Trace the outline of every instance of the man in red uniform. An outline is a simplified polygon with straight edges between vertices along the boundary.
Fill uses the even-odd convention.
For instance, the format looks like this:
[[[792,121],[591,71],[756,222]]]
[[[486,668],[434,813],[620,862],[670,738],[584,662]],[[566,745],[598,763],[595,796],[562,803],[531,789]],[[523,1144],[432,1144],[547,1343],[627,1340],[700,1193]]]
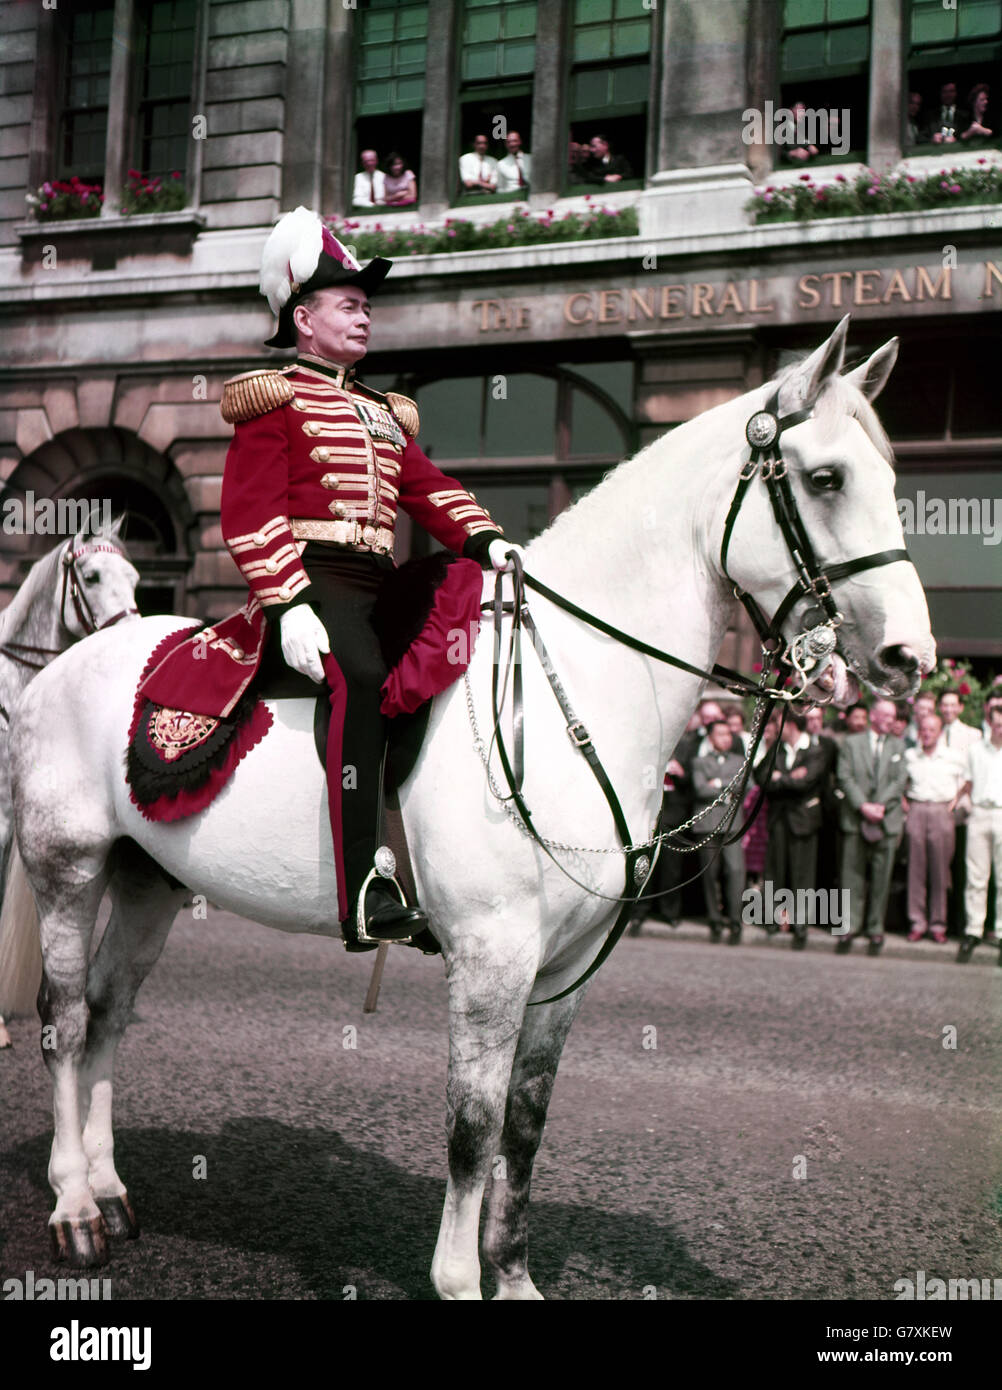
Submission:
[[[245,374],[226,383],[221,410],[236,425],[223,476],[221,519],[223,538],[268,621],[265,643],[278,641],[287,664],[313,681],[330,683],[332,714],[327,763],[342,922],[355,918],[363,882],[371,879],[363,904],[364,934],[373,939],[406,939],[428,925],[422,911],[401,905],[379,877],[370,878],[377,844],[385,727],[378,694],[388,672],[369,618],[383,577],[391,569],[396,512],[399,505],[448,549],[503,570],[511,547],[489,515],[457,481],[442,474],[417,446],[418,413],[415,403],[398,394],[381,395],[358,382],[353,369],[367,351],[370,328],[370,298],[391,266],[378,258],[363,269],[313,214],[301,207],[279,221],[264,250],[261,287],[280,321],[270,346],[299,348],[294,367]]]

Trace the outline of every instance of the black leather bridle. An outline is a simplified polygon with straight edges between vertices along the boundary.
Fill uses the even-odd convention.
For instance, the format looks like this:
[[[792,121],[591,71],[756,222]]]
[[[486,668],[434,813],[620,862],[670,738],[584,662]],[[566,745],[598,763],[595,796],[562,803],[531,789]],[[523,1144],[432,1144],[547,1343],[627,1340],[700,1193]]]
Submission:
[[[622,934],[650,876],[656,857],[642,852],[649,846],[633,847],[621,805],[584,724],[574,713],[525,602],[524,588],[531,588],[575,617],[634,650],[682,670],[718,682],[730,691],[753,696],[757,702],[779,702],[784,717],[791,701],[800,697],[838,647],[837,631],[843,620],[832,593],[832,584],[865,570],[910,559],[905,549],[885,550],[847,561],[821,566],[806,530],[779,447],[784,431],[813,417],[811,406],[780,417],[777,387],[763,409],[750,416],[744,431],[752,453],[741,472],[725,523],[720,552],[721,569],[748,614],[762,642],[763,674],[758,682],[716,664],[708,671],[683,661],[604,622],[524,572],[518,553],[512,554],[514,594],[510,604],[503,603],[499,574],[493,606],[495,633],[492,690],[493,737],[514,807],[530,836],[565,875],[594,896],[604,896],[587,887],[560,863],[537,831],[522,793],[524,769],[521,669],[517,634],[525,627],[565,719],[568,736],[587,761],[606,798],[625,857],[626,884],[616,922],[591,965],[570,987],[539,1003],[555,1002],[576,990],[601,966]],[[769,621],[752,595],[738,586],[727,572],[727,550],[741,506],[757,473],[765,482],[776,521],[796,569],[797,579]],[[741,784],[733,795],[731,808],[711,835],[725,845],[743,836],[763,803],[762,788],[751,813],[737,831],[732,830],[766,721],[758,717]],[[512,615],[508,665],[513,665],[513,755],[509,758],[500,727],[507,675],[499,690],[501,623],[505,611]],[[825,620],[784,645],[782,625],[798,600],[812,594]],[[800,679],[799,690],[787,690],[788,676],[796,672]],[[777,738],[767,757],[774,762],[781,740]],[[659,814],[653,841],[661,839]]]
[[[103,551],[124,557],[124,552],[117,547],[103,543],[86,543],[75,551],[71,541],[61,562],[62,578],[60,601],[60,621],[72,638],[76,637],[67,623],[67,601],[71,602],[84,637],[114,625],[126,617],[137,614],[139,610],[134,606],[120,610],[102,623],[98,623],[92,607],[88,599],[77,568],[77,561],[87,554]],[[13,662],[36,671],[42,670],[51,658],[61,654],[66,648],[51,648],[28,644],[10,642],[0,644],[0,654]],[[0,703],[0,716],[9,723],[9,712]]]
[[[720,549],[720,567],[747,613],[764,647],[782,644],[782,627],[797,601],[811,594],[826,617],[820,628],[829,628],[830,635],[825,638],[817,627],[811,632],[815,646],[827,649],[815,653],[819,658],[833,653],[837,644],[836,631],[843,621],[832,592],[832,584],[860,572],[896,562],[911,560],[905,549],[885,550],[850,560],[822,566],[818,560],[791,487],[787,465],[780,451],[782,432],[813,417],[810,407],[780,417],[777,387],[764,408],[751,416],[744,431],[752,453],[742,469],[727,517]],[[754,598],[732,581],[727,569],[727,556],[731,536],[741,505],[757,473],[765,484],[775,518],[797,572],[796,580],[769,622]],[[792,651],[797,639],[786,650]]]

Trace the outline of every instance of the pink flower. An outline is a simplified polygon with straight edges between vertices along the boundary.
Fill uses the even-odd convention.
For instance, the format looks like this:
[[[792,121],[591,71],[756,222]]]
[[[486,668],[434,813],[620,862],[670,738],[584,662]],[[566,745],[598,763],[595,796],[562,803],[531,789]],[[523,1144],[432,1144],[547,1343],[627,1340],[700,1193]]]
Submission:
[[[507,232],[514,232],[515,228],[513,224],[509,223],[507,226]]]
[[[173,180],[178,180],[181,178],[181,174],[177,171],[173,171],[170,176]]]
[[[986,158],[980,157],[977,161],[978,164],[986,164],[987,162]]]
[[[41,210],[48,210],[48,206],[49,206],[47,202],[42,202],[40,205]]]
[[[763,201],[768,203],[774,200],[774,193],[768,192],[763,195]]]
[[[836,174],[836,181],[844,183],[848,181],[845,176],[841,174]]]
[[[591,201],[592,197],[592,195],[588,194],[589,195],[584,195],[584,200],[587,201]]]
[[[958,687],[959,694],[967,696],[971,693],[970,685],[966,682],[961,682]]]
[[[134,169],[128,169],[128,176],[132,178],[140,178],[141,176],[140,172]]]
[[[962,189],[960,185],[956,184],[951,184],[949,191],[952,193],[961,193]]]
[[[906,177],[908,183],[913,183],[917,182],[916,176],[908,175]]]
[[[805,173],[800,176],[799,175],[800,181],[812,182],[811,177],[809,173]]]
[[[448,237],[455,237],[457,232],[453,229],[449,229],[447,233]]]
[[[867,189],[868,196],[874,196],[878,193],[878,189],[874,186]]]

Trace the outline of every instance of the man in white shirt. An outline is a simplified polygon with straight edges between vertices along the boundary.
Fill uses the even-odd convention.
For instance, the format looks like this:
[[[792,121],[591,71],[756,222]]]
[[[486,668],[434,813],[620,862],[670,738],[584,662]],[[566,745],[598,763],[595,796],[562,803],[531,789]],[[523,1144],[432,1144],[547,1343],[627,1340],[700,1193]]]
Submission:
[[[965,765],[959,752],[945,747],[941,742],[942,722],[935,714],[926,714],[918,720],[919,747],[906,749],[905,760],[908,770],[908,781],[905,793],[908,805],[906,829],[908,840],[908,890],[909,942],[921,940],[928,932],[937,943],[945,943],[947,932],[947,895],[950,879],[950,865],[955,845],[954,805],[965,778]]]
[[[952,691],[944,691],[940,697],[939,711],[943,724],[943,731],[941,738],[944,746],[962,751],[981,737],[980,730],[962,722],[960,717],[964,707],[959,693]]]
[[[498,161],[487,153],[489,147],[487,135],[480,134],[474,138],[472,151],[462,155],[459,160],[459,172],[463,191],[469,193],[486,193],[491,194],[497,191],[497,177]]]
[[[360,156],[362,171],[355,175],[352,200],[353,208],[363,210],[367,208],[371,209],[385,204],[385,175],[378,167],[378,153],[373,150],[364,150]]]
[[[510,131],[506,138],[507,155],[497,164],[497,192],[502,193],[517,192],[521,191],[528,194],[531,177],[531,156],[523,150],[520,134],[516,131]]]
[[[967,749],[967,780],[961,791],[971,794],[972,810],[967,826],[966,883],[965,899],[966,927],[958,953],[958,962],[966,963],[984,934],[989,876],[993,867],[995,876],[995,929],[992,939],[994,944],[1002,941],[1002,706],[994,705],[990,714],[990,739],[974,741]]]

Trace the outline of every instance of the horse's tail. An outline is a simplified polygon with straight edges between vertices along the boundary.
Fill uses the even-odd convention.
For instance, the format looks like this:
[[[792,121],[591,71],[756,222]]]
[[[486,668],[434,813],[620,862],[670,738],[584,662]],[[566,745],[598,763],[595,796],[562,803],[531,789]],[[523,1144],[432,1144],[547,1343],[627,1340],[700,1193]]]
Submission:
[[[7,866],[6,884],[0,914],[0,1018],[34,1012],[42,974],[42,960],[39,940],[38,915],[33,894],[15,841],[12,845]]]

